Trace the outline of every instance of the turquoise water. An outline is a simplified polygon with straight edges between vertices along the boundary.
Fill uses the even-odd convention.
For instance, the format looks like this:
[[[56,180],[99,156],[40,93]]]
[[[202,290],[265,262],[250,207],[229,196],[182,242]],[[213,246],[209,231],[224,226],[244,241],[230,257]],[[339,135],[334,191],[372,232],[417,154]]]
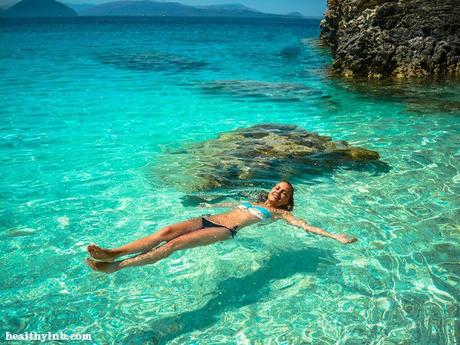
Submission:
[[[460,85],[450,82],[419,84],[350,83],[331,78],[327,69],[332,59],[317,43],[319,21],[290,21],[202,19],[119,19],[77,18],[68,23],[61,20],[4,20],[0,22],[0,183],[1,333],[43,332],[90,333],[97,344],[455,344],[460,337],[459,309],[460,277],[459,195],[460,189]],[[86,244],[95,242],[103,246],[119,246],[168,224],[202,214],[204,210],[182,204],[186,192],[162,180],[169,149],[214,138],[218,133],[265,122],[291,124],[377,151],[391,168],[385,173],[342,169],[324,175],[296,177],[296,215],[333,232],[349,232],[360,239],[348,247],[325,238],[312,236],[279,222],[263,228],[255,226],[244,229],[235,240],[178,253],[158,264],[122,271],[109,276],[92,272],[84,265]],[[238,80],[243,87],[209,93],[216,81]],[[281,83],[301,84],[313,91],[299,94],[283,87]]]

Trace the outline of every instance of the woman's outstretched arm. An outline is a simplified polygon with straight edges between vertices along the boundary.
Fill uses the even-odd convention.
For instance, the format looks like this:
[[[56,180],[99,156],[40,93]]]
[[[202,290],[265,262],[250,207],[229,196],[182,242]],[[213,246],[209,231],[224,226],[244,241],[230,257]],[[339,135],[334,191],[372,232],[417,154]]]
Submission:
[[[332,238],[344,244],[348,244],[357,241],[357,238],[346,234],[333,234],[326,231],[320,228],[310,225],[303,220],[297,218],[289,212],[282,213],[282,218],[290,224],[297,227],[301,228],[306,231],[328,237]]]

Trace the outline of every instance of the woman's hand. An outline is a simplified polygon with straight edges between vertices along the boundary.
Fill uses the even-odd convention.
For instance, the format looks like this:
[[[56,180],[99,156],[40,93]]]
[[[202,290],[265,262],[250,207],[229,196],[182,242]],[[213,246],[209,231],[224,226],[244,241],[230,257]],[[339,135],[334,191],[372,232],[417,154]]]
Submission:
[[[357,241],[357,238],[347,234],[338,234],[333,237],[338,241],[344,244],[349,244]]]

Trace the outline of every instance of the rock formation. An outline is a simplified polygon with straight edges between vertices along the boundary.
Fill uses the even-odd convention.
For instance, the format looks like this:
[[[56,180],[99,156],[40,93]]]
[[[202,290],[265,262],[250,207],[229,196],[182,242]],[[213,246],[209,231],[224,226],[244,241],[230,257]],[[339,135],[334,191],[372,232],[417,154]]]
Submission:
[[[344,76],[350,77],[363,76],[371,78],[393,77],[398,78],[453,77],[460,78],[460,4],[458,0],[439,0],[435,1],[421,0],[328,0],[328,9],[321,24],[322,29],[321,37],[332,49],[334,60],[333,66],[334,70]]]
[[[155,178],[182,191],[191,192],[203,191],[224,187],[241,187],[261,184],[282,179],[288,179],[295,176],[320,175],[325,172],[331,173],[338,166],[352,162],[358,165],[367,165],[380,159],[377,152],[358,147],[354,147],[344,141],[332,141],[330,137],[316,134],[293,125],[267,124],[261,124],[247,128],[243,128],[220,134],[217,139],[192,144],[178,150],[166,152],[155,165],[154,172]],[[376,162],[384,166],[384,162]]]

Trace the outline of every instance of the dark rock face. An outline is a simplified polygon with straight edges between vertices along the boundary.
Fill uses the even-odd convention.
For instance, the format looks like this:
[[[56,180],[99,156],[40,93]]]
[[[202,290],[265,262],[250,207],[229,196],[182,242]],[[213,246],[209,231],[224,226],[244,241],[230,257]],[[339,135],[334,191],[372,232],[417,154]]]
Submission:
[[[155,164],[154,174],[157,179],[182,191],[191,192],[205,191],[225,187],[245,187],[255,185],[259,186],[265,182],[271,182],[298,176],[319,175],[332,172],[336,167],[352,162],[360,167],[374,163],[386,164],[377,160],[380,158],[377,152],[358,147],[354,147],[344,141],[332,141],[330,137],[318,135],[293,125],[271,124],[261,124],[247,128],[243,128],[221,134],[215,139],[189,145],[179,150],[166,152],[160,161]]]
[[[328,0],[328,9],[321,24],[322,29],[321,37],[332,49],[334,60],[333,68],[345,77],[363,76],[371,78],[393,77],[398,78],[418,78],[446,76],[460,78],[460,3],[456,0],[440,0],[436,1],[420,0]]]
[[[8,17],[68,17],[77,16],[76,12],[63,4],[54,0],[22,0],[5,11],[2,15]]]

